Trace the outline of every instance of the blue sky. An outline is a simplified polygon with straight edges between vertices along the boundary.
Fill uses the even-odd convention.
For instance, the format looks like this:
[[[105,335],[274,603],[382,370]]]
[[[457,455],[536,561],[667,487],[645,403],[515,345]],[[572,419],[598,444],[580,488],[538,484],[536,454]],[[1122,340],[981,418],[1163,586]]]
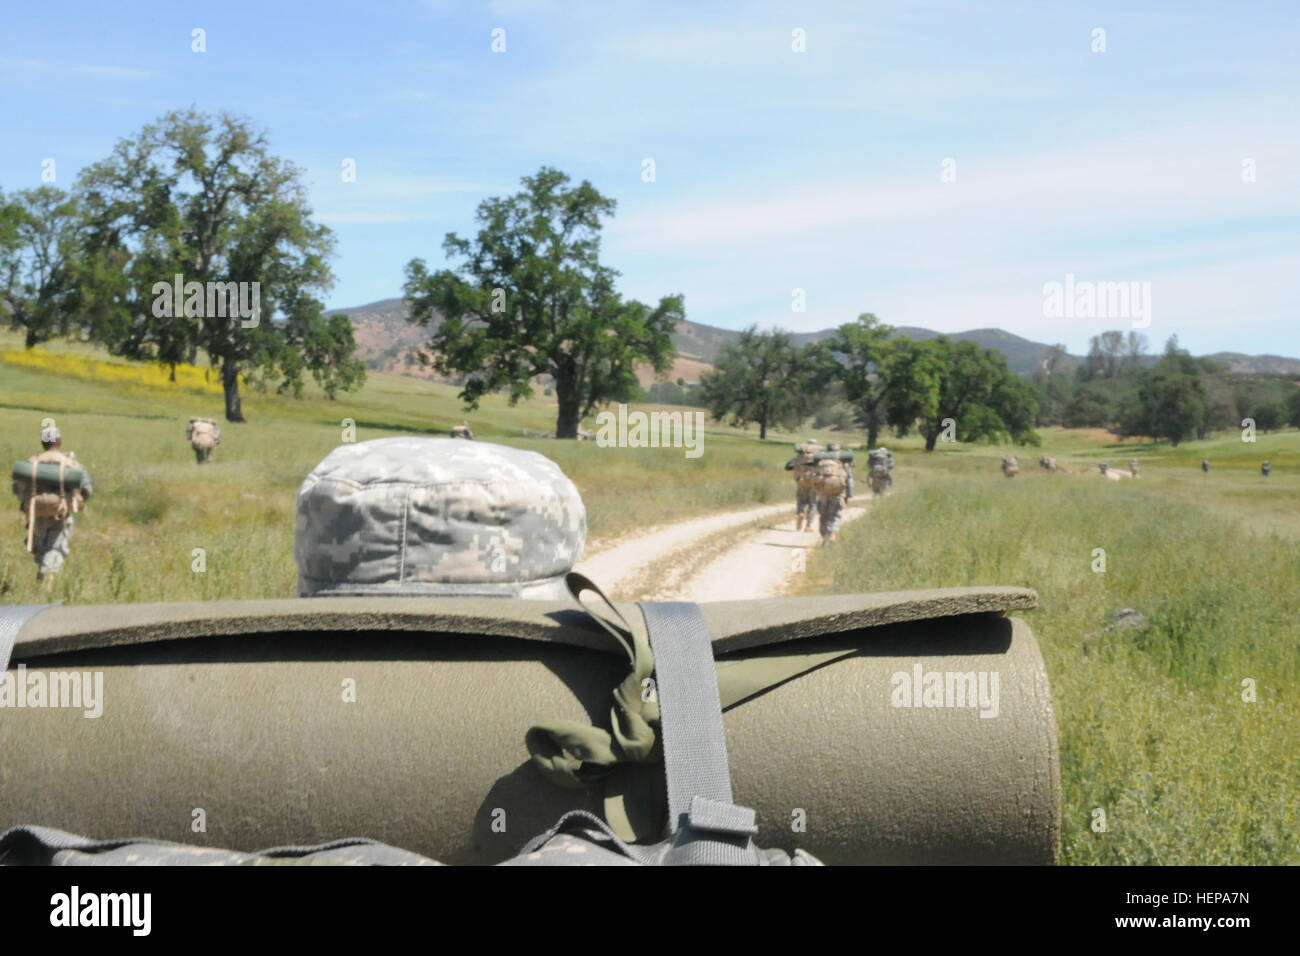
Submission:
[[[1150,282],[1152,347],[1174,334],[1192,350],[1300,355],[1300,12],[1295,3],[1066,3],[594,3],[540,0],[270,3],[228,2],[9,5],[0,42],[0,188],[39,186],[42,159],[55,158],[59,186],[160,113],[187,106],[242,113],[268,129],[274,152],[302,166],[317,216],[338,234],[331,308],[400,295],[404,263],[416,255],[438,265],[445,232],[470,233],[479,200],[516,189],[520,177],[548,164],[590,181],[619,204],[605,231],[604,259],[623,273],[623,293],[647,301],[683,292],[689,319],[726,327],[825,328],[870,310],[889,323],[952,331],[993,326],[1083,352],[1089,336],[1129,320],[1045,318],[1043,284],[1057,280]],[[206,53],[191,52],[192,29],[206,30]],[[356,182],[341,181],[343,159],[356,161]],[[494,29],[505,30],[505,52],[492,52]],[[1105,52],[1093,52],[1095,28],[1105,29]],[[792,310],[794,288],[804,290],[806,311]],[[946,159],[955,161],[955,181],[940,180]],[[795,29],[804,31],[806,52],[792,50]],[[655,181],[641,177],[645,159],[655,161]],[[1255,182],[1243,182],[1244,160],[1254,163]]]

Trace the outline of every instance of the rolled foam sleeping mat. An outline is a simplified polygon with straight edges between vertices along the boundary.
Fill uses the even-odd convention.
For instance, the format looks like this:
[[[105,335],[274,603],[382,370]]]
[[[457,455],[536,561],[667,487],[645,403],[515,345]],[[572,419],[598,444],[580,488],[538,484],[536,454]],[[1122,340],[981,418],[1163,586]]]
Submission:
[[[38,492],[58,492],[60,487],[59,464],[47,462],[36,465],[26,461],[16,461],[13,466],[12,479],[22,485],[31,485],[33,468],[36,468],[36,483]],[[63,470],[63,487],[66,491],[79,490],[85,474],[80,468],[68,467]]]
[[[837,451],[822,451],[814,454],[814,460],[819,461],[826,459],[834,459],[849,464],[855,463],[854,455],[852,451],[847,449],[841,449]]]
[[[142,837],[247,851],[364,836],[450,864],[499,863],[571,809],[603,810],[602,792],[556,787],[534,767],[522,742],[529,726],[560,718],[609,728],[612,689],[628,675],[628,662],[584,612],[559,602],[488,599],[309,598],[265,601],[49,608],[28,621],[17,638],[0,705],[0,831],[21,824],[53,827],[98,839]],[[1060,824],[1057,743],[1047,678],[1035,639],[1026,624],[1004,612],[1034,606],[1034,592],[1015,588],[965,589],[702,604],[721,673],[736,662],[845,649],[851,653],[732,703],[723,714],[735,802],[758,811],[758,846],[808,850],[828,864],[1051,864],[1057,860]],[[662,764],[637,764],[628,786],[663,789]],[[68,707],[33,706],[32,686],[43,673],[47,706],[57,685]],[[618,604],[619,612],[639,631],[645,627],[636,605]],[[70,700],[74,673],[95,699]],[[14,706],[22,684],[27,707]]]

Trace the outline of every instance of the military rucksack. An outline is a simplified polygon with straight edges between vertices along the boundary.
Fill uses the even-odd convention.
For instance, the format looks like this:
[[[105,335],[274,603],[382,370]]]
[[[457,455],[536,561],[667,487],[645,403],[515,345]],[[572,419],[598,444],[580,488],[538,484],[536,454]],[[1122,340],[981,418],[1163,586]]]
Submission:
[[[794,465],[794,477],[799,487],[812,490],[816,484],[817,466],[813,451],[801,450],[800,454]]]
[[[220,440],[218,426],[214,420],[203,418],[191,418],[190,423],[189,435],[192,446],[198,450],[207,450],[213,448]]]
[[[847,473],[842,462],[836,458],[823,457],[818,462],[816,468],[814,489],[818,494],[830,497],[837,496],[844,493],[847,488]]]
[[[56,449],[50,449],[27,460],[31,465],[53,464],[58,466],[58,487],[42,490],[37,481],[38,469],[33,466],[31,483],[23,496],[27,499],[25,509],[30,517],[41,518],[62,518],[83,510],[84,503],[79,491],[74,487],[69,487],[66,479],[68,471],[78,468],[75,455],[62,453]]]

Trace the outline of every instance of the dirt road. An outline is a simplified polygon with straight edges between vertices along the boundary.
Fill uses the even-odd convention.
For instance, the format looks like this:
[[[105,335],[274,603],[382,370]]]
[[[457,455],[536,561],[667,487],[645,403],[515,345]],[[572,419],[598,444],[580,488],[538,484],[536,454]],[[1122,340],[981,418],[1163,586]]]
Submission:
[[[794,531],[793,502],[740,511],[709,515],[651,529],[587,554],[575,569],[600,585],[611,598],[622,600],[686,600],[700,602],[770,597],[782,595],[800,571],[809,551],[821,545],[818,534]],[[865,514],[869,497],[856,499],[843,515],[845,525]]]

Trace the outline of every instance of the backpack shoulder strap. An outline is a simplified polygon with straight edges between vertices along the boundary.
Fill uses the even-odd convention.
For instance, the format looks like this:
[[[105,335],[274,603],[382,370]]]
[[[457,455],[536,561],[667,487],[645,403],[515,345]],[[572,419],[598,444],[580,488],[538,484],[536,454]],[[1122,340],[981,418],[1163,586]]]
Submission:
[[[711,642],[701,609],[691,602],[639,603],[645,621],[654,657],[664,763],[666,775],[671,845],[662,862],[669,865],[758,865],[760,856],[751,839],[757,832],[754,810],[733,805],[722,713]]]

